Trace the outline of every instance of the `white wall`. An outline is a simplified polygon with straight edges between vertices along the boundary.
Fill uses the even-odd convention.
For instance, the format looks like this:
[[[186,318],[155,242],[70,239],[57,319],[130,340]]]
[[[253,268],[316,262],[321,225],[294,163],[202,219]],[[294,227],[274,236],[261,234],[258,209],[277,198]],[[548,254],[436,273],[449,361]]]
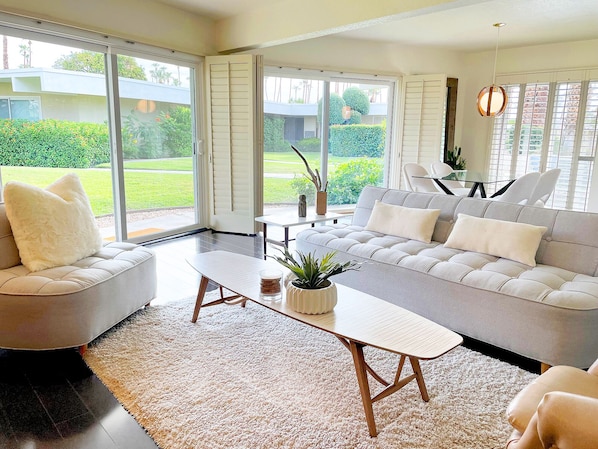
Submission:
[[[206,55],[215,54],[214,25],[212,21],[160,3],[140,0],[2,0],[0,11],[27,16],[74,27],[170,49],[198,55]]]

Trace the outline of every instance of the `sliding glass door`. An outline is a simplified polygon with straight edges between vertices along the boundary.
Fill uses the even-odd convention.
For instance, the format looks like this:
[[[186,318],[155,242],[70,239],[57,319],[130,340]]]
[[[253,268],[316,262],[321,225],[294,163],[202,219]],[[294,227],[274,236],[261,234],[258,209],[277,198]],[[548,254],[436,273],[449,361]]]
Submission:
[[[318,169],[328,190],[328,204],[330,208],[341,208],[355,203],[359,194],[365,185],[384,185],[390,137],[387,133],[386,123],[390,120],[394,83],[390,81],[378,81],[370,79],[339,78],[318,76],[311,77],[303,71],[305,78],[280,73],[275,69],[266,70],[264,85],[264,204],[266,209],[296,206],[299,195],[305,194],[309,205],[314,205],[315,191],[312,183],[305,178],[306,169],[302,161],[292,150],[291,145],[298,149],[306,159],[313,170]],[[327,96],[329,101],[322,101]]]
[[[76,172],[87,193],[105,239],[143,241],[198,227],[197,198],[198,175],[195,143],[194,64],[181,65],[167,59],[138,58],[132,53],[125,55],[103,45],[63,38],[51,37],[17,29],[5,28],[0,30],[3,34],[4,65],[0,73],[0,160],[2,183],[14,180],[45,187],[68,172]],[[108,68],[112,52],[116,54],[117,68],[114,78]],[[110,105],[116,105],[118,121],[111,120]]]
[[[147,236],[193,225],[197,222],[196,217],[194,189],[195,171],[193,143],[191,80],[193,71],[188,67],[162,63],[157,61],[118,55],[119,64],[141,68],[143,80],[130,78],[127,73],[119,73],[118,80],[119,86],[125,202],[126,206],[126,226],[128,238]]]

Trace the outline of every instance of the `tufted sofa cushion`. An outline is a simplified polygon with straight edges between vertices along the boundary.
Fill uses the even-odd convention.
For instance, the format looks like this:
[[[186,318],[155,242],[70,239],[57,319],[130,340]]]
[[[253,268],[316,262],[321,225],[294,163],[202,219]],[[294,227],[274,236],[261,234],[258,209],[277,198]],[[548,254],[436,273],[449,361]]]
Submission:
[[[71,294],[87,289],[116,275],[136,266],[140,263],[153,257],[152,252],[144,247],[124,242],[109,243],[92,256],[84,258],[70,265],[56,267],[34,272],[29,271],[24,265],[17,265],[0,271],[0,295],[6,294],[20,296],[45,296],[61,294]]]
[[[452,282],[459,283],[486,290],[491,290],[512,296],[575,309],[591,309],[598,308],[598,278],[547,265],[530,266],[510,260],[489,255],[449,248],[438,242],[425,243],[365,230],[362,226],[337,224],[316,227],[302,232],[304,240],[352,255],[385,264],[395,265],[421,272]]]

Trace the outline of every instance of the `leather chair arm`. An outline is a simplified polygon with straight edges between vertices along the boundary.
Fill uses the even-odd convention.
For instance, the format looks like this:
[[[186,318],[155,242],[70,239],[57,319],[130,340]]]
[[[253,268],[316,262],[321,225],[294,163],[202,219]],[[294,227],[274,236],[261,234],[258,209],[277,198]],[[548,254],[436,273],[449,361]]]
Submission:
[[[598,438],[598,427],[596,427],[596,416],[598,416],[598,399],[564,392],[550,392],[545,395],[538,407],[527,428],[522,434],[516,430],[507,444],[507,449],[595,449]]]
[[[588,370],[588,373],[598,376],[598,358],[591,366]]]

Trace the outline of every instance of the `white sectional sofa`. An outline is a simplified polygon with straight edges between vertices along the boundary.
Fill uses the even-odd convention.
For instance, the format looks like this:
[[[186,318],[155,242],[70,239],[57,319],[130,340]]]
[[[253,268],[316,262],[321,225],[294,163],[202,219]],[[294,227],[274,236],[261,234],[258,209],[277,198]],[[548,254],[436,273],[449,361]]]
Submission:
[[[336,281],[364,291],[406,308],[464,335],[539,361],[547,365],[565,364],[587,369],[598,356],[598,214],[533,207],[481,199],[434,194],[418,193],[366,186],[359,199],[351,223],[319,226],[302,231],[297,236],[296,246],[299,251],[314,251],[320,255],[335,249],[339,259],[364,261],[360,270],[344,273],[335,277]],[[546,227],[535,255],[536,267],[488,254],[445,247],[445,243],[454,227],[458,214]],[[440,210],[430,243],[384,234],[366,229],[376,201],[411,208]],[[496,232],[495,239],[502,239],[501,232]]]

